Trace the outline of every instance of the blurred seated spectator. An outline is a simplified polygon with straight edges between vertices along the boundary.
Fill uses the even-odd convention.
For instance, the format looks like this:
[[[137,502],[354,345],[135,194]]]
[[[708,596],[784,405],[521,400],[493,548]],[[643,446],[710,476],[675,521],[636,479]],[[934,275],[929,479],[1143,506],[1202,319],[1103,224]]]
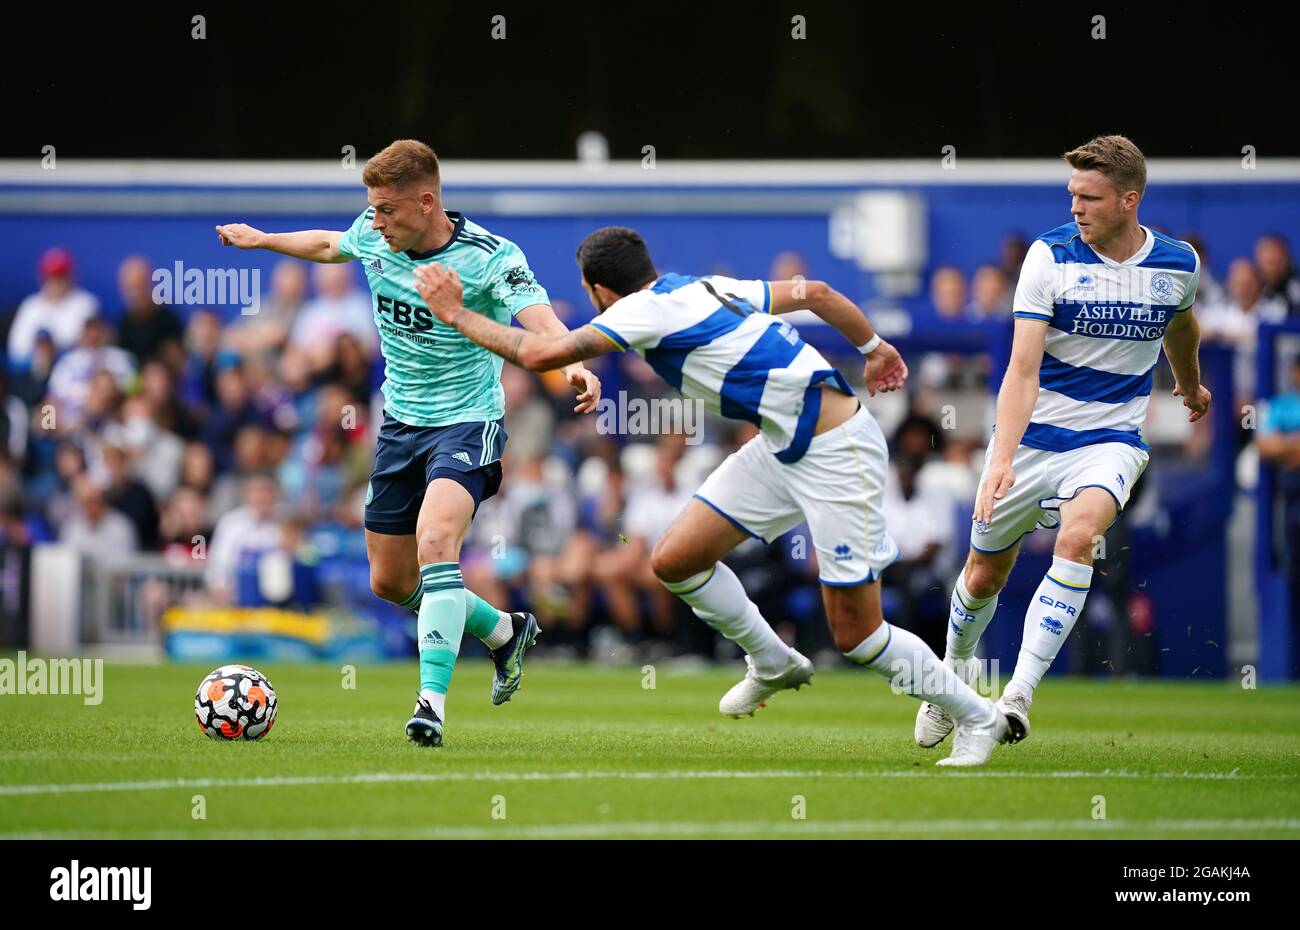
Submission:
[[[999,259],[999,264],[1005,274],[1009,289],[1014,293],[1019,278],[1020,270],[1029,247],[1030,243],[1024,233],[1017,231],[1011,231],[1004,235],[1000,246]]]
[[[290,331],[288,344],[307,353],[313,372],[323,372],[335,364],[338,335],[347,332],[356,337],[368,355],[372,357],[379,347],[371,297],[357,287],[356,270],[349,264],[317,264],[312,273],[317,295],[302,308]]]
[[[282,541],[282,528],[276,512],[279,499],[279,489],[274,479],[265,473],[248,477],[243,488],[243,505],[230,511],[217,521],[207,551],[208,567],[206,577],[209,590],[218,602],[232,603],[235,593],[235,574],[244,556],[280,548]]]
[[[1262,280],[1264,298],[1284,304],[1288,315],[1300,314],[1300,275],[1297,271],[1286,240],[1280,234],[1270,233],[1258,238],[1255,247],[1255,262]]]
[[[1189,232],[1176,237],[1192,245],[1197,254],[1201,265],[1195,304],[1195,308],[1198,319],[1206,312],[1211,312],[1228,301],[1227,293],[1222,283],[1214,276],[1207,247],[1199,233]]]
[[[1196,314],[1204,341],[1222,344],[1235,349],[1234,366],[1234,389],[1237,405],[1252,403],[1255,397],[1255,369],[1258,326],[1262,322],[1280,322],[1285,319],[1286,306],[1277,299],[1264,297],[1262,280],[1256,267],[1249,259],[1239,258],[1230,263],[1227,282],[1228,302]]]
[[[152,269],[148,260],[141,256],[130,256],[122,262],[118,271],[118,285],[124,311],[119,321],[117,344],[132,354],[137,364],[141,365],[155,358],[164,356],[178,365],[183,357],[181,322],[176,313],[169,307],[155,303],[153,292]]]
[[[238,360],[234,360],[220,367],[216,379],[217,404],[209,411],[199,437],[211,450],[217,473],[222,473],[230,469],[234,461],[234,443],[236,435],[244,426],[256,426],[270,431],[270,419],[258,406],[250,395],[247,382]]]
[[[624,636],[637,640],[657,639],[662,647],[674,634],[674,599],[661,584],[650,567],[650,555],[656,543],[689,500],[696,488],[682,486],[677,479],[676,468],[686,449],[683,434],[666,434],[657,437],[654,447],[652,472],[643,476],[628,475],[628,502],[619,543],[598,555],[595,564],[595,578],[603,593],[612,619]],[[649,606],[648,616],[642,609],[642,598]]]
[[[34,408],[39,406],[46,396],[50,374],[57,359],[57,351],[50,333],[42,328],[36,335],[29,364],[24,367],[9,365],[12,392],[30,407]]]
[[[887,529],[901,551],[899,559],[883,572],[882,581],[885,587],[898,591],[902,611],[896,621],[923,639],[939,654],[943,652],[949,610],[947,588],[955,531],[955,501],[939,489],[922,487],[918,482],[919,473],[926,467],[924,457],[897,455],[885,487],[883,507]]]
[[[108,506],[103,488],[88,474],[82,474],[76,478],[73,488],[75,507],[71,515],[59,525],[59,541],[71,546],[85,556],[97,561],[109,561],[135,552],[138,544],[135,530],[129,518]]]
[[[1287,564],[1287,576],[1293,631],[1300,634],[1300,356],[1295,356],[1288,366],[1289,388],[1269,400],[1260,424],[1257,446],[1261,460],[1276,468],[1276,493],[1282,504],[1282,528]]]
[[[930,298],[934,311],[941,320],[955,320],[963,318],[967,300],[967,282],[961,270],[953,266],[942,266],[935,269],[931,276]]]
[[[8,339],[9,360],[15,370],[24,370],[30,365],[38,333],[46,331],[58,353],[75,345],[83,333],[85,322],[99,313],[99,300],[87,291],[77,287],[74,282],[75,267],[71,253],[61,248],[51,248],[41,255],[38,266],[38,274],[41,281],[40,290],[21,301],[10,328]]]
[[[26,405],[21,399],[10,392],[8,378],[4,371],[0,369],[0,455],[5,455],[15,463],[23,463],[26,457],[30,414]]]
[[[1011,305],[1011,296],[1005,272],[997,265],[985,264],[978,267],[973,277],[971,287],[971,300],[965,311],[966,318],[975,322],[986,321],[1004,322],[1009,318]]]
[[[132,473],[145,485],[156,500],[165,500],[171,495],[179,479],[184,447],[181,437],[160,425],[149,399],[140,394],[125,399],[122,406],[122,421],[118,434],[122,447],[126,450]]]
[[[290,330],[305,302],[307,290],[307,262],[287,257],[279,260],[272,270],[269,291],[261,297],[256,314],[240,315],[234,318],[224,334],[226,346],[246,357],[260,357],[265,364],[272,364],[275,355],[281,351],[287,342]]]
[[[211,407],[216,401],[216,388],[217,372],[220,367],[235,363],[239,358],[237,353],[223,351],[221,347],[221,320],[211,309],[198,309],[191,313],[185,330],[184,345],[186,356],[183,370],[179,373],[182,395],[185,403],[201,411]]]
[[[127,454],[119,436],[115,435],[101,443],[99,450],[103,475],[100,483],[107,503],[131,521],[139,548],[147,550],[157,549],[159,515],[153,496],[147,487],[130,473]]]
[[[208,519],[206,499],[202,492],[186,487],[179,487],[164,506],[160,515],[159,528],[161,548],[165,557],[175,564],[191,564],[206,547],[206,541],[212,537],[211,523]]]
[[[79,344],[58,360],[51,372],[48,387],[48,402],[54,405],[58,430],[80,426],[87,402],[90,398],[95,377],[101,371],[108,373],[118,391],[124,391],[130,386],[135,376],[135,366],[130,354],[118,347],[109,345],[109,329],[106,321],[98,315],[86,319]]]

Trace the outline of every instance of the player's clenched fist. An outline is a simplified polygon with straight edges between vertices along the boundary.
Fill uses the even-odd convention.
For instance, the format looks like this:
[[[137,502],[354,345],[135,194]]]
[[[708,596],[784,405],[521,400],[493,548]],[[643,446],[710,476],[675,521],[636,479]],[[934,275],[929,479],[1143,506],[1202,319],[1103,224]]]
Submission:
[[[440,321],[447,323],[460,311],[463,301],[461,282],[456,270],[435,263],[416,269],[417,287],[427,306]]]
[[[215,227],[223,246],[234,246],[241,249],[254,249],[262,246],[265,235],[262,231],[242,223],[219,225]]]

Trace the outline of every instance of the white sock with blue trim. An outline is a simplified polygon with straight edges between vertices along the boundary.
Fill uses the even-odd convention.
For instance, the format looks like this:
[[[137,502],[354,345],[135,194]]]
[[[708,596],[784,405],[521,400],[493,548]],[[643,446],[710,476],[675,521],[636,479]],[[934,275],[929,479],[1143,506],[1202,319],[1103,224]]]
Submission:
[[[1027,611],[1021,648],[1014,673],[1005,691],[1015,691],[1031,699],[1034,691],[1052,663],[1076,622],[1086,600],[1093,571],[1091,566],[1070,561],[1060,557],[1054,557],[1052,565],[1035,593]]]
[[[791,663],[791,650],[764,619],[758,607],[748,597],[735,573],[725,563],[717,562],[712,568],[679,582],[660,582],[671,592],[688,604],[699,618],[728,639],[738,644],[753,660],[757,674],[764,676],[775,676],[785,671]]]
[[[964,570],[959,574],[950,599],[950,611],[945,653],[945,663],[960,670],[970,659],[974,658],[978,642],[995,613],[998,601],[998,594],[985,599],[979,599],[970,594],[965,583]]]
[[[942,708],[958,721],[984,717],[992,711],[992,704],[972,689],[954,670],[939,659],[925,642],[908,630],[884,622],[860,644],[844,654],[847,658],[888,678],[897,690],[928,701]]]

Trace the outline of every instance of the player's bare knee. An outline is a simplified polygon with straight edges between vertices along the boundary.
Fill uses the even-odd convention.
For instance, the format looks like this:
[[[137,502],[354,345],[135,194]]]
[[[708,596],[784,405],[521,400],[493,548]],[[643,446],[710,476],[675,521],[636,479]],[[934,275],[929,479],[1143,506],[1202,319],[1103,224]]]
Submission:
[[[966,589],[972,597],[983,599],[992,597],[1000,592],[1005,585],[1007,578],[1007,573],[994,566],[982,561],[969,561],[966,566],[964,578]]]
[[[682,581],[699,571],[688,564],[685,555],[679,547],[675,545],[668,535],[659,539],[651,553],[651,568],[660,581],[672,583]]]
[[[421,532],[418,539],[418,558],[421,566],[439,562],[457,561],[459,557],[459,534],[449,527],[434,524]]]
[[[1096,533],[1088,526],[1073,525],[1062,527],[1058,534],[1054,549],[1055,555],[1073,562],[1091,564],[1091,552],[1102,534]]]
[[[414,585],[409,586],[407,590],[403,591],[400,584],[396,582],[394,578],[372,570],[370,576],[370,586],[373,594],[384,600],[395,603],[400,603],[410,595]]]

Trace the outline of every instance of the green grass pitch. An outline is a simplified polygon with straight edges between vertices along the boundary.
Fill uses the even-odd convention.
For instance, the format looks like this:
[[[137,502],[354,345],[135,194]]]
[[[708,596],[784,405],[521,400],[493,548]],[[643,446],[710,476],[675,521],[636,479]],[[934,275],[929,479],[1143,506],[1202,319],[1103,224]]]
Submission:
[[[447,744],[437,751],[409,745],[402,732],[417,690],[415,663],[357,667],[351,691],[338,668],[274,663],[258,665],[277,689],[280,709],[274,731],[261,742],[224,744],[205,739],[193,719],[191,699],[208,666],[105,664],[102,705],[86,707],[79,696],[0,696],[0,838],[237,837],[408,838],[574,837],[1300,837],[1300,687],[1244,689],[1234,683],[1048,680],[1040,690],[1027,742],[1000,748],[987,768],[954,772],[934,767],[951,742],[926,752],[911,742],[915,700],[891,694],[886,680],[847,668],[819,672],[811,689],[778,695],[752,719],[720,718],[716,702],[744,668],[678,672],[661,665],[649,690],[641,667],[609,668],[531,662],[520,692],[504,707],[490,706],[488,664],[464,661],[457,670],[448,707]]]

